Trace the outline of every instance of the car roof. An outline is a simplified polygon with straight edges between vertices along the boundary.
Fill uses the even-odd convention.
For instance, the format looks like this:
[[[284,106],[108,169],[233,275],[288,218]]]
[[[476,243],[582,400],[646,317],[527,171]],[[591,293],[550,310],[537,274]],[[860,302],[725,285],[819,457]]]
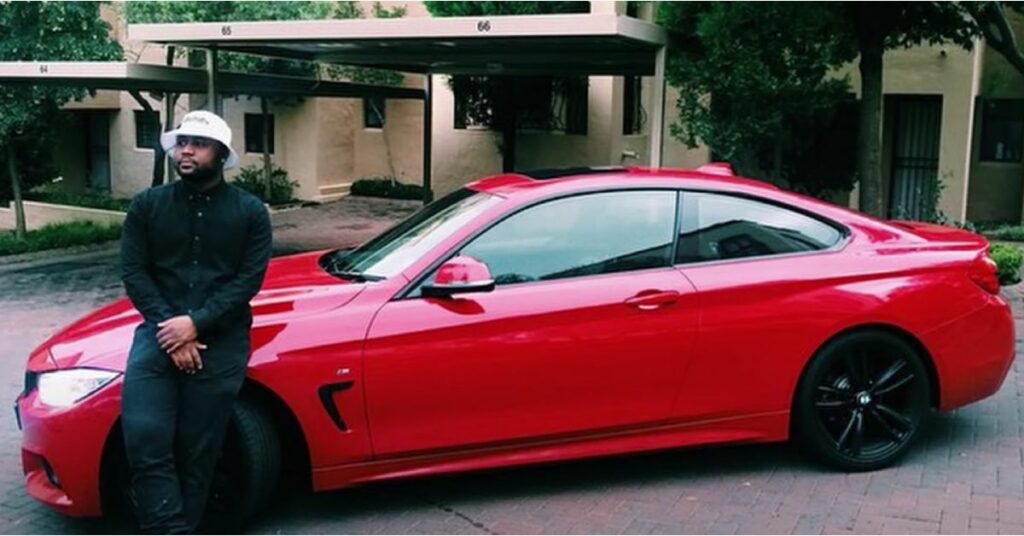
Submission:
[[[767,182],[735,176],[727,163],[710,163],[691,170],[635,167],[591,168],[572,168],[501,174],[469,183],[467,188],[505,198],[513,202],[527,202],[552,196],[607,189],[650,188],[663,188],[711,191],[753,197],[810,213],[850,229],[857,228],[870,235],[872,241],[890,241],[898,238],[921,241],[908,231],[843,206],[795,192],[782,189]]]
[[[502,174],[489,177],[471,183],[466,186],[474,190],[506,197],[551,190],[589,189],[593,187],[617,187],[628,186],[632,183],[638,186],[665,186],[679,188],[714,189],[756,192],[779,191],[778,187],[766,182],[734,176],[729,164],[713,163],[692,170],[634,167],[581,167],[537,170]]]

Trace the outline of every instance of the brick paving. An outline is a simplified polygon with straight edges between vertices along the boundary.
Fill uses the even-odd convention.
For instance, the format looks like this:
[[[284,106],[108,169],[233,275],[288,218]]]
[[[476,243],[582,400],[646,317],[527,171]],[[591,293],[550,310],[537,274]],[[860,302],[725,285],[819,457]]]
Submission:
[[[253,533],[449,533],[453,534],[714,533],[816,534],[821,533],[1024,533],[1024,374],[1018,361],[997,396],[931,420],[920,441],[900,466],[872,473],[839,474],[808,463],[788,444],[703,448],[380,484],[323,494],[295,493],[280,500],[248,529]],[[0,401],[12,402],[20,389],[26,352],[63,324],[122,294],[113,255],[81,261],[0,271]],[[298,251],[359,242],[414,208],[416,204],[362,199],[274,214],[277,252]],[[131,531],[128,527],[105,520],[75,520],[53,513],[25,495],[20,469],[20,438],[12,418],[0,418],[0,533],[102,533]],[[1019,334],[1024,330],[1024,286],[1004,290],[1014,302]]]

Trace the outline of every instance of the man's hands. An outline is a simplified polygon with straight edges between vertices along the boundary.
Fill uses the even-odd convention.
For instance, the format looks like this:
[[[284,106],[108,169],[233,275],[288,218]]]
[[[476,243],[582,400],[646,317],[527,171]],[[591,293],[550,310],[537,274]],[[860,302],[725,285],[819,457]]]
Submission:
[[[173,317],[158,324],[159,330],[157,334],[158,341],[164,351],[173,356],[176,351],[183,345],[196,339],[198,335],[197,329],[189,316],[185,315]]]
[[[202,361],[199,350],[205,350],[207,346],[197,341],[190,341],[180,345],[175,351],[170,352],[170,356],[176,367],[180,370],[188,374],[193,374],[202,369]]]

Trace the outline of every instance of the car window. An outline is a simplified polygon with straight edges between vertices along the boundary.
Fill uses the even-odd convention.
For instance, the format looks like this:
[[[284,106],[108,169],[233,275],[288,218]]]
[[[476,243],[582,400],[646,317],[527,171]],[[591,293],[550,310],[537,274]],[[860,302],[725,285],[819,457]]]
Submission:
[[[479,236],[459,252],[476,258],[486,263],[498,285],[636,270],[670,265],[676,210],[676,193],[667,191],[626,191],[591,194],[561,199],[528,208],[502,221]]]
[[[355,272],[375,277],[390,277],[401,272],[427,252],[483,212],[501,201],[499,197],[463,188],[425,207],[405,220],[341,258],[335,267],[337,271]]]
[[[843,236],[839,230],[821,221],[800,213],[770,204],[740,197],[707,193],[685,192],[681,205],[681,227],[676,263],[686,263],[821,250],[837,244]]]

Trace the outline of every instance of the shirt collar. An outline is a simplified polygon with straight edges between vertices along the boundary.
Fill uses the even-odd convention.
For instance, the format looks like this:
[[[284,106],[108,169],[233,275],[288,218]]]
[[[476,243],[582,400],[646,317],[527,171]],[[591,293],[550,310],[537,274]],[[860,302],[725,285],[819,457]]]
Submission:
[[[185,195],[190,197],[195,196],[204,196],[211,197],[216,195],[223,191],[226,187],[226,181],[222,176],[221,179],[212,187],[207,190],[203,191],[184,180],[180,179],[177,181],[180,185],[181,190]]]

